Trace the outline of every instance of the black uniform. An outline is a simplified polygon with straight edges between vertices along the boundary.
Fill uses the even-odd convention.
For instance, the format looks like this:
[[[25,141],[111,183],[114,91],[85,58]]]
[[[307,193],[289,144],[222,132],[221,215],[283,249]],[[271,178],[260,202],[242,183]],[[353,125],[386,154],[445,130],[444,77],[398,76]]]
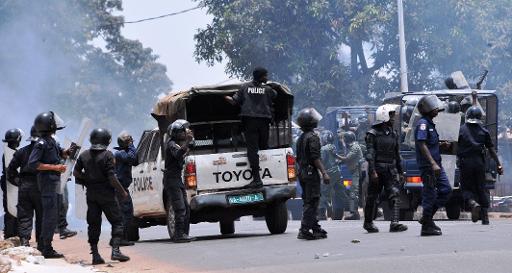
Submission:
[[[138,164],[137,157],[137,151],[133,144],[131,144],[127,148],[115,147],[116,150],[114,154],[115,158],[116,170],[116,174],[118,179],[125,191],[129,194],[129,190],[128,189],[132,182],[132,166],[136,166]],[[127,230],[132,221],[133,217],[133,205],[132,200],[130,195],[125,200],[119,200],[119,202],[123,218],[124,230],[124,236],[126,240],[127,238],[128,230]]]
[[[250,166],[253,171],[253,177],[255,176],[259,177],[259,160],[258,151],[268,149],[269,133],[269,125],[273,116],[272,101],[277,96],[277,92],[269,86],[253,81],[243,85],[233,97],[233,98],[241,107],[240,117],[241,116],[244,129],[247,148],[247,154]]]
[[[104,213],[112,227],[111,235],[113,241],[120,241],[123,235],[123,224],[120,209],[115,196],[115,190],[109,181],[115,178],[115,172],[114,157],[111,151],[105,150],[85,150],[78,158],[73,172],[78,183],[83,185],[87,188],[86,195],[87,204],[88,242],[92,245],[97,245],[101,233],[102,213]]]
[[[378,180],[370,180],[368,187],[368,195],[366,199],[365,210],[365,223],[371,223],[374,217],[373,213],[375,212],[378,197],[384,188],[390,207],[394,210],[392,222],[398,222],[399,218],[399,206],[397,206],[399,201],[399,174],[403,174],[401,163],[401,158],[399,152],[399,141],[397,132],[391,128],[383,124],[379,124],[372,127],[368,132],[366,138],[367,153],[366,158],[368,162],[369,172],[370,177],[374,170],[378,176]]]
[[[167,200],[171,200],[175,216],[175,227],[176,235],[189,234],[190,207],[187,201],[187,196],[184,184],[182,178],[182,172],[185,161],[184,161],[186,154],[186,147],[180,147],[174,140],[168,140],[166,147],[165,174],[164,175],[164,189],[167,196]]]
[[[30,240],[32,232],[34,212],[36,217],[35,228],[36,240],[39,240],[41,233],[42,213],[42,207],[41,194],[37,182],[37,172],[35,172],[28,167],[29,158],[32,152],[35,142],[32,143],[16,151],[12,160],[8,167],[9,181],[17,181],[18,187],[18,205],[17,203],[18,232],[21,239]],[[20,171],[18,174],[18,167]]]
[[[3,193],[3,197],[4,219],[4,238],[8,238],[13,237],[18,235],[17,221],[16,217],[9,213],[8,209],[7,200],[7,177],[6,175],[7,171],[7,167],[5,164],[5,157],[6,156],[2,155],[2,174],[0,178],[0,186]]]
[[[301,135],[297,141],[297,160],[299,169],[298,176],[302,190],[303,210],[303,215],[301,225],[301,230],[309,231],[311,228],[313,231],[321,229],[317,219],[317,214],[320,198],[321,180],[318,169],[314,166],[314,161],[321,158],[321,148],[320,139],[318,135],[312,131],[306,131]]]
[[[53,251],[51,244],[53,239],[53,235],[58,221],[58,209],[57,190],[60,184],[60,173],[55,171],[38,171],[37,179],[41,195],[43,211],[43,216],[41,234],[39,242],[43,244],[42,247],[48,251]],[[39,164],[51,164],[53,165],[60,164],[61,160],[61,155],[63,151],[56,141],[51,136],[47,135],[40,138],[40,139],[34,146],[29,158],[28,166],[30,171],[36,172]]]
[[[489,193],[485,186],[485,168],[486,166],[484,157],[486,148],[490,149],[494,147],[488,130],[480,124],[466,123],[460,129],[458,143],[458,156],[461,179],[461,185],[463,196],[466,201],[473,200],[477,201],[484,210],[490,206]]]

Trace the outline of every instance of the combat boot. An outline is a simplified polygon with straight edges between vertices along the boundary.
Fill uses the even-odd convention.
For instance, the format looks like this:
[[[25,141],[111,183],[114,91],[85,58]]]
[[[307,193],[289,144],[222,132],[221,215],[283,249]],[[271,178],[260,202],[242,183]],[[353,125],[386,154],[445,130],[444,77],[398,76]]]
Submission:
[[[104,260],[99,253],[97,245],[91,245],[91,253],[89,254],[92,254],[92,265],[104,264],[105,262]]]
[[[186,233],[177,231],[177,232],[174,237],[173,242],[176,243],[188,243],[192,241],[194,241],[197,239],[194,237],[192,237],[187,234]]]
[[[488,208],[481,208],[481,213],[482,225],[489,225]]]
[[[320,228],[317,228],[313,229],[313,236],[317,239],[324,239],[328,237],[327,235],[328,233],[324,229]]]
[[[442,235],[442,233],[440,229],[439,230],[435,228],[435,224],[433,221],[431,216],[424,216],[423,218],[421,232],[421,236],[437,236]]]
[[[61,240],[72,237],[77,235],[77,232],[75,231],[70,230],[66,228],[64,228],[59,231],[60,237]]]
[[[299,239],[306,240],[314,240],[318,239],[314,236],[314,234],[309,231],[301,228],[299,231],[297,238]]]
[[[363,225],[363,228],[369,233],[378,233],[379,231],[379,229],[372,223],[374,222],[369,222],[365,221]]]
[[[21,246],[30,247],[30,242],[29,244],[30,239],[28,238],[21,237],[20,240],[20,244]]]
[[[112,247],[111,260],[116,260],[121,262],[125,262],[131,259],[120,251],[119,245],[120,239],[118,238],[115,239],[112,239]]]
[[[392,203],[393,205],[392,210],[393,208],[392,214],[393,212],[390,227],[390,232],[402,232],[407,230],[408,228],[407,226],[399,223],[400,215],[400,203],[398,199],[394,198]]]
[[[434,223],[436,222],[432,222],[433,226],[436,230],[441,231],[441,228]],[[423,225],[424,221],[424,217],[422,216],[418,221],[419,223]]]
[[[42,247],[42,255],[47,259],[54,259],[63,258],[64,256],[63,254],[56,252],[53,248],[51,243],[49,242],[45,242]]]
[[[390,225],[390,232],[402,232],[407,230],[408,229],[407,225],[401,224],[397,222],[392,222]]]
[[[253,179],[246,187],[248,188],[252,188],[255,189],[263,187],[263,183],[260,176],[259,170],[253,170],[251,171]]]
[[[471,218],[472,222],[476,223],[480,218],[480,214],[481,208],[479,204],[474,200],[469,200],[468,202],[469,206],[471,209]]]

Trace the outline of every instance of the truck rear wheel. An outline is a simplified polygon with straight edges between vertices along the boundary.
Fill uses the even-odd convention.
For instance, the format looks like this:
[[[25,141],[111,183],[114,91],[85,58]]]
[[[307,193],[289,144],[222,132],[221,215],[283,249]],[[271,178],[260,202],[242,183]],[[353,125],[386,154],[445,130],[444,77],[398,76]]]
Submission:
[[[234,221],[225,220],[221,220],[219,223],[220,227],[220,231],[222,235],[230,235],[235,233],[235,225]]]
[[[461,210],[461,208],[459,204],[450,204],[445,207],[446,208],[446,212],[448,219],[453,220],[458,220],[460,216]]]
[[[285,202],[281,202],[269,207],[266,213],[265,218],[268,229],[271,234],[281,234],[285,232],[287,227],[288,219],[288,214],[286,204]]]
[[[133,218],[127,229],[127,233],[126,235],[128,240],[131,241],[139,241],[140,238],[139,233],[139,229],[138,220],[137,218]]]
[[[175,235],[175,218],[174,211],[173,209],[171,200],[168,200],[167,205],[166,212],[167,210],[167,218],[166,220],[167,228],[169,236],[170,239],[173,240]]]

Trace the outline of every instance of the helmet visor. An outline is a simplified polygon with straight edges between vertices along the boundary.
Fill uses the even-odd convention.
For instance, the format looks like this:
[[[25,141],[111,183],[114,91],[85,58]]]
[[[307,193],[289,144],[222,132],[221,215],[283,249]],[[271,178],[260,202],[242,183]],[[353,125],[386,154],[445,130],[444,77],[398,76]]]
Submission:
[[[54,118],[56,126],[56,130],[60,130],[65,128],[66,126],[63,120],[55,113],[53,113]]]

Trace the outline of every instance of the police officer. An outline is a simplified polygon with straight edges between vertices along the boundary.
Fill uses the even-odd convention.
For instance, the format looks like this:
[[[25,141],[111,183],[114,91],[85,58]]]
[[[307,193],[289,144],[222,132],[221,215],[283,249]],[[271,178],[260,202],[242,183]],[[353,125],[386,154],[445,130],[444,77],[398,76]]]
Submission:
[[[342,220],[343,216],[343,203],[346,198],[346,195],[342,186],[339,182],[341,178],[341,174],[339,170],[337,161],[338,157],[334,143],[334,134],[330,131],[323,131],[322,137],[321,158],[328,174],[331,178],[338,181],[338,183],[321,184],[321,193],[318,217],[319,220],[325,220],[326,218],[328,208],[332,207],[332,219],[338,220]]]
[[[359,203],[359,195],[360,179],[360,165],[363,159],[363,155],[362,150],[359,144],[356,140],[356,135],[351,131],[346,131],[343,136],[345,145],[347,145],[348,151],[347,155],[340,157],[341,162],[345,163],[352,177],[352,185],[348,188],[349,206],[350,215],[344,218],[347,220],[360,220],[360,215],[358,211]]]
[[[497,164],[499,175],[503,174],[503,168],[495,151],[493,142],[487,129],[483,127],[482,122],[483,113],[481,107],[473,106],[467,110],[465,124],[461,126],[459,133],[457,154],[461,177],[461,186],[464,199],[469,207],[472,209],[472,221],[476,223],[480,217],[484,226],[489,224],[488,214],[489,202],[489,193],[486,188],[485,177],[485,171],[486,167],[485,160],[486,149]]]
[[[30,133],[29,144],[20,149],[15,153],[13,158],[8,167],[8,180],[14,182],[18,187],[18,205],[17,203],[18,232],[20,239],[21,246],[30,246],[29,243],[32,233],[34,213],[35,213],[35,229],[36,241],[39,239],[41,231],[42,213],[42,206],[40,190],[37,184],[37,173],[28,168],[28,160],[33,148],[39,137],[33,125]],[[20,170],[18,173],[18,167]]]
[[[269,125],[273,117],[273,100],[277,97],[277,92],[269,86],[265,84],[268,80],[268,73],[265,68],[259,67],[253,71],[253,80],[245,84],[237,91],[233,97],[225,96],[227,101],[234,105],[238,105],[242,108],[240,114],[245,132],[245,137],[247,148],[247,155],[252,173],[253,181],[247,186],[253,188],[263,187],[263,184],[260,176],[260,172],[258,151],[268,149],[269,131]]]
[[[433,218],[437,210],[445,205],[451,192],[451,187],[446,174],[441,163],[440,144],[439,137],[432,118],[437,116],[439,112],[444,110],[441,101],[434,95],[426,95],[420,99],[417,106],[419,111],[422,116],[416,124],[414,133],[415,139],[415,146],[417,163],[420,170],[423,183],[422,198],[423,216],[420,222],[422,223],[421,236],[431,236],[442,235],[441,229],[434,223]],[[450,144],[442,142],[441,145],[446,146]]]
[[[8,238],[13,237],[18,235],[17,221],[16,216],[10,214],[8,210],[7,199],[7,168],[5,160],[5,154],[2,157],[2,175],[0,181],[0,185],[3,192],[4,223],[4,238]],[[22,138],[22,131],[19,129],[10,129],[5,133],[5,137],[2,141],[7,144],[10,149],[16,150],[19,146],[20,142]]]
[[[107,148],[111,141],[111,133],[106,129],[99,128],[93,130],[90,135],[91,148],[81,153],[76,162],[73,173],[77,183],[85,186],[86,188],[88,235],[88,241],[90,245],[92,257],[92,264],[103,264],[104,260],[99,254],[97,246],[101,232],[102,213],[104,213],[112,228],[112,237],[110,243],[112,247],[111,259],[123,262],[128,261],[129,257],[121,253],[119,246],[123,233],[123,222],[120,210],[119,205],[116,199],[116,190],[122,198],[126,198],[128,195],[117,179],[115,173],[115,163],[114,155]]]
[[[125,132],[121,132],[117,139],[118,147],[113,148],[116,150],[114,154],[115,158],[116,174],[119,181],[129,196],[123,200],[119,200],[121,210],[123,218],[123,222],[124,230],[123,239],[121,242],[121,246],[126,246],[133,245],[133,242],[130,242],[128,238],[128,227],[132,224],[133,216],[133,203],[128,189],[132,182],[132,172],[131,174],[132,167],[138,165],[137,156],[137,151],[134,145],[132,136]]]
[[[305,108],[298,113],[297,122],[303,132],[297,142],[297,147],[298,177],[302,188],[303,214],[300,230],[297,239],[313,240],[316,239],[327,238],[327,233],[318,223],[317,214],[320,196],[320,184],[322,179],[325,184],[329,184],[330,178],[321,160],[321,151],[320,138],[314,131],[322,117],[314,108]],[[321,179],[319,172],[323,175]]]
[[[53,235],[57,226],[58,218],[58,210],[57,189],[60,184],[60,174],[66,170],[66,166],[61,163],[61,159],[76,151],[77,147],[72,147],[68,150],[63,150],[58,144],[52,136],[57,130],[61,130],[65,127],[59,116],[52,112],[45,112],[40,114],[35,118],[34,125],[36,131],[40,134],[40,138],[35,144],[29,157],[28,167],[29,171],[38,173],[38,184],[41,194],[43,214],[41,233],[38,243],[38,248],[42,253],[45,258],[62,258],[63,255],[55,251],[52,246]]]
[[[399,219],[400,201],[399,196],[400,192],[399,187],[399,182],[403,173],[401,163],[399,141],[399,135],[393,128],[397,105],[386,104],[379,107],[376,111],[376,124],[368,131],[366,139],[367,149],[367,153],[366,158],[368,162],[370,179],[368,189],[368,194],[366,202],[365,215],[363,228],[370,233],[374,233],[379,231],[377,227],[373,224],[374,213],[378,196],[384,189],[388,202],[393,213],[390,226],[390,232],[401,232],[407,230],[407,226],[399,223]]]
[[[185,158],[188,154],[193,141],[193,135],[191,130],[189,129],[190,125],[188,121],[182,119],[178,119],[171,124],[167,130],[169,138],[165,150],[166,159],[165,162],[164,189],[167,197],[172,203],[172,207],[174,211],[175,221],[175,232],[173,241],[177,243],[188,243],[196,239],[189,236],[190,207],[187,201],[187,195],[182,177],[182,173],[185,162]]]

